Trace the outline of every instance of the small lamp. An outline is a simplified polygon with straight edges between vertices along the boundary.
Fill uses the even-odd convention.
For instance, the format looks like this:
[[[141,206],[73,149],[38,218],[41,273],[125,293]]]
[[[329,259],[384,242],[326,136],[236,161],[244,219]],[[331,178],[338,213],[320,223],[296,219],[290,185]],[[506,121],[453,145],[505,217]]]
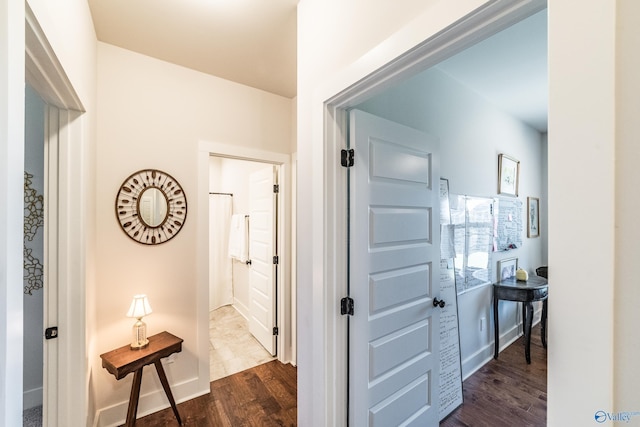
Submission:
[[[133,325],[131,348],[134,349],[141,349],[146,347],[149,343],[146,333],[146,325],[142,320],[143,317],[152,313],[152,310],[150,306],[146,295],[142,294],[140,295],[135,295],[128,312],[127,313],[127,317],[137,318],[137,322]]]

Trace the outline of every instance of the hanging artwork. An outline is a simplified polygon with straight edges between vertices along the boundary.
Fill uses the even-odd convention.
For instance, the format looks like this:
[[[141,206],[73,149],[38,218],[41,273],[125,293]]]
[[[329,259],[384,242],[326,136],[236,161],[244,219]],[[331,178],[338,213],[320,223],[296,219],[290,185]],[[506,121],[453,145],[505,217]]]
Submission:
[[[43,288],[43,264],[36,254],[34,254],[34,247],[30,247],[37,235],[40,229],[42,229],[44,224],[44,206],[43,195],[39,194],[32,186],[33,175],[25,171],[24,182],[24,233],[23,256],[23,269],[24,293],[30,295],[35,290]]]

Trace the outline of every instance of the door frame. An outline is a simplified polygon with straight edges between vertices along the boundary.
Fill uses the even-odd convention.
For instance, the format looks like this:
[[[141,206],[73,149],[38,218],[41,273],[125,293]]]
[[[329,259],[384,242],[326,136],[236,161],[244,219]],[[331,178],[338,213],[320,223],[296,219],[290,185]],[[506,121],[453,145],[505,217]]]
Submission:
[[[199,379],[208,389],[209,379],[209,272],[208,268],[209,248],[208,240],[209,232],[208,216],[209,170],[209,157],[213,156],[264,163],[279,166],[278,181],[280,188],[277,207],[278,211],[277,238],[279,245],[279,254],[281,262],[276,267],[278,280],[277,289],[277,322],[279,329],[277,340],[277,359],[282,362],[296,364],[295,356],[295,341],[291,335],[296,319],[296,304],[292,296],[295,285],[292,280],[291,260],[295,245],[291,238],[292,186],[293,177],[291,173],[292,166],[291,155],[208,141],[200,141],[198,148],[198,231],[197,245],[198,249],[197,270],[198,284],[197,288],[198,300],[198,348],[200,364],[199,371]]]
[[[43,350],[43,425],[51,427],[86,423],[88,406],[86,339],[85,244],[85,194],[88,189],[82,185],[86,156],[81,117],[85,111],[79,97],[54,52],[29,5],[25,2],[25,80],[46,103],[45,116],[45,167],[44,308],[44,328],[58,325],[60,332],[59,338],[45,342]]]
[[[313,202],[323,206],[322,217],[313,219],[313,224],[325,224],[322,230],[314,231],[314,245],[313,252],[322,254],[322,273],[320,279],[324,285],[324,299],[322,316],[324,333],[312,343],[313,351],[322,349],[325,369],[324,374],[326,414],[314,414],[314,418],[323,418],[325,425],[344,425],[348,417],[347,408],[348,346],[347,323],[346,316],[340,315],[339,300],[346,295],[348,250],[342,238],[347,232],[347,214],[346,169],[340,166],[340,150],[347,147],[348,123],[348,110],[365,100],[437,64],[447,58],[531,15],[546,8],[546,0],[496,0],[485,4],[451,26],[411,47],[398,57],[385,59],[382,55],[373,55],[378,64],[372,64],[366,55],[342,72],[339,77],[314,93],[312,125],[320,125],[322,130],[322,145],[312,145],[313,158],[324,158],[323,169],[313,176],[314,182],[324,182],[324,191],[320,190]],[[409,36],[402,33],[399,37],[403,43]],[[363,70],[374,70],[363,76]]]

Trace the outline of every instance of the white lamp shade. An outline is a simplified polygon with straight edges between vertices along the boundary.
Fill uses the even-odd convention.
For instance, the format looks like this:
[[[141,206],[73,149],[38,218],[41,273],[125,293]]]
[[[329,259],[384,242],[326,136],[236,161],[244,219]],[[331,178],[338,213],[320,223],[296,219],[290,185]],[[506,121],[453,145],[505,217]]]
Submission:
[[[141,318],[152,313],[152,310],[150,306],[146,295],[142,294],[140,295],[135,295],[132,302],[130,307],[127,313],[127,317],[131,317],[140,319]]]

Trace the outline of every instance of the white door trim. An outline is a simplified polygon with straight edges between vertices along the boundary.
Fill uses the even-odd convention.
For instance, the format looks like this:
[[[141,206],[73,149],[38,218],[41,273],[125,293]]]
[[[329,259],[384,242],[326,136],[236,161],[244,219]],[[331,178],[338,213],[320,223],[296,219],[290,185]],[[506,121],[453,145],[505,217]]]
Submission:
[[[293,343],[291,336],[292,325],[296,322],[295,312],[292,308],[291,261],[292,246],[291,237],[291,155],[208,141],[200,141],[198,149],[198,204],[196,208],[198,213],[197,226],[199,231],[197,242],[198,251],[197,270],[198,284],[197,288],[198,300],[197,316],[198,322],[198,357],[200,361],[199,378],[202,387],[209,388],[209,312],[208,307],[209,295],[208,244],[209,226],[208,222],[209,156],[215,156],[274,164],[279,166],[278,180],[280,187],[278,202],[278,240],[280,247],[280,255],[282,260],[277,267],[278,282],[278,323],[280,331],[277,338],[278,360],[284,363],[291,363],[295,365]]]
[[[43,394],[43,426],[86,425],[88,406],[86,324],[85,276],[85,235],[86,189],[83,185],[84,157],[81,116],[84,109],[80,100],[29,6],[25,2],[25,80],[48,104],[45,142],[48,162],[45,172],[45,196],[47,200],[45,208],[45,284],[46,290],[45,327],[58,326],[60,333],[55,342],[46,342],[44,346]]]
[[[383,51],[389,56],[391,39],[374,48],[379,54],[363,57],[315,92],[312,107],[312,126],[319,126],[322,130],[322,145],[312,144],[312,158],[324,158],[323,170],[314,169],[312,179],[314,183],[323,183],[323,187],[313,189],[313,206],[323,206],[321,213],[314,212],[313,224],[324,224],[324,228],[313,232],[313,266],[316,271],[318,257],[321,256],[322,273],[314,275],[313,289],[323,288],[322,312],[314,312],[314,316],[321,316],[322,330],[310,343],[312,353],[322,352],[322,364],[325,368],[322,379],[314,377],[315,382],[325,384],[323,392],[326,408],[318,408],[311,418],[319,421],[318,425],[344,425],[347,418],[346,408],[347,372],[347,346],[346,321],[339,311],[339,301],[346,293],[346,270],[347,249],[341,237],[346,235],[346,172],[340,165],[340,150],[346,147],[345,137],[348,133],[348,109],[362,102],[366,99],[430,67],[476,43],[545,8],[546,0],[498,0],[488,1],[451,26],[433,34],[397,57],[385,57]],[[417,18],[397,35],[399,44],[412,37],[407,34],[425,33],[413,27],[424,25]],[[378,64],[366,63],[374,57]]]

